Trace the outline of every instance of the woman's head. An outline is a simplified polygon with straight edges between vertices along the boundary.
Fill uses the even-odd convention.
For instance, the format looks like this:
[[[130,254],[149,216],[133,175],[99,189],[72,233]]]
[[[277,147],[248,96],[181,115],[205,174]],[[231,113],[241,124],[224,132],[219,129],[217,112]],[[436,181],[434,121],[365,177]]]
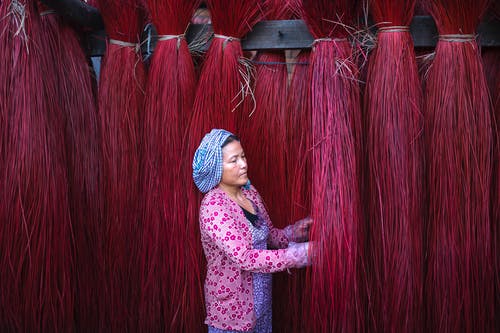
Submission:
[[[206,193],[220,183],[223,179],[223,171],[226,170],[236,172],[231,166],[242,167],[242,155],[244,159],[244,153],[237,146],[241,147],[238,137],[227,131],[220,129],[213,129],[210,133],[206,134],[195,153],[193,160],[193,179],[196,185],[201,192]],[[233,160],[238,159],[238,163],[228,161]],[[228,164],[224,163],[227,159]],[[244,166],[246,169],[246,160]],[[245,177],[243,174],[241,178]],[[238,173],[242,174],[243,172]]]
[[[233,135],[226,140],[222,146],[223,160],[222,166],[224,167],[220,184],[229,187],[240,187],[245,185],[248,183],[247,164],[246,156],[238,138]]]

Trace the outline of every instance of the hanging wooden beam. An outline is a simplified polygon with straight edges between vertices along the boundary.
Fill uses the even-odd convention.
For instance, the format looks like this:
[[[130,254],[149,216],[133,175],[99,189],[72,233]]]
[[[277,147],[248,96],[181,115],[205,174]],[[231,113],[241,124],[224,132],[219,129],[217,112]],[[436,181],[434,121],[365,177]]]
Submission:
[[[302,20],[281,20],[279,21],[263,21],[257,24],[254,28],[241,42],[243,50],[267,50],[290,49],[306,49],[311,47],[313,40],[305,24]],[[416,48],[432,48],[436,45],[438,33],[432,17],[428,16],[415,16],[410,27],[410,31]],[[482,22],[478,29],[478,40],[482,47],[500,47],[500,20],[491,18]],[[210,44],[210,39],[212,32],[211,25],[193,24],[189,28],[186,34],[187,41],[191,42],[195,39],[200,40],[201,46],[200,50],[205,51]],[[92,56],[103,56],[105,49],[105,35],[104,30],[90,35],[88,42],[88,54]],[[142,49],[145,54],[151,54],[156,44],[155,32],[153,26],[146,31],[143,37]],[[370,30],[374,35],[376,32],[376,28]]]
[[[80,28],[81,30],[92,31],[100,30],[104,29],[104,24],[102,18],[98,9],[89,5],[85,2],[81,0],[41,0],[45,5],[54,10],[60,15],[62,16],[69,22]]]

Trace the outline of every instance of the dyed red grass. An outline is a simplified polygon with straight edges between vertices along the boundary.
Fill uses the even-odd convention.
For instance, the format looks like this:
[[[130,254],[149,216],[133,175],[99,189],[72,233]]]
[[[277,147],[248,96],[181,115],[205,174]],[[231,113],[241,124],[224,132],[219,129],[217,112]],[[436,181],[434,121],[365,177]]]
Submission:
[[[255,75],[254,92],[255,103],[246,103],[245,111],[238,120],[239,130],[238,132],[243,142],[249,165],[249,172],[252,183],[259,189],[274,225],[278,228],[282,228],[290,224],[290,209],[287,196],[288,191],[286,171],[286,127],[285,123],[288,79],[288,74],[284,49],[278,51],[259,51],[254,59],[256,71]],[[288,292],[289,286],[288,274],[284,272],[273,276],[273,326],[276,331],[288,331],[285,327],[291,320],[290,316],[292,311],[283,311],[283,307],[290,307],[297,306],[296,299]],[[273,0],[264,1],[263,8],[269,21],[289,18],[290,14],[288,6],[281,1]]]
[[[106,318],[105,329],[112,331],[135,331],[137,323],[140,284],[138,264],[138,258],[141,227],[138,214],[139,176],[140,154],[139,150],[141,137],[140,128],[141,113],[144,106],[145,73],[141,57],[134,47],[112,44],[111,39],[129,43],[138,43],[142,25],[142,18],[139,1],[131,0],[100,0],[99,4],[107,33],[110,39],[105,55],[102,61],[99,88],[99,113],[104,161],[104,188],[106,205],[104,215],[104,240],[105,276],[107,289],[105,314]]]
[[[2,94],[9,94],[7,101],[2,103],[2,113],[4,121],[4,162],[1,179],[2,197],[0,201],[0,264],[2,268],[0,283],[0,319],[3,331],[13,331],[32,332],[37,331],[64,332],[73,330],[74,316],[74,285],[71,276],[74,265],[74,240],[69,208],[64,129],[64,118],[61,107],[53,102],[53,90],[57,85],[52,66],[47,66],[51,60],[45,48],[46,42],[41,35],[41,26],[33,3],[28,1],[10,1],[1,3],[2,23],[2,44],[8,48],[2,51],[2,61],[7,60],[9,68],[2,75]],[[39,84],[42,77],[44,84]]]
[[[417,332],[422,331],[423,309],[423,257],[422,248],[424,183],[422,93],[410,31],[399,31],[383,30],[392,27],[409,26],[416,0],[399,1],[375,0],[370,2],[371,13],[379,28],[376,47],[370,55],[365,95],[365,137],[368,162],[366,176],[369,192],[367,222],[369,244],[367,258],[371,258],[370,289],[370,330],[374,332],[401,332],[406,331]]]
[[[102,275],[102,250],[101,227],[103,198],[100,185],[102,174],[101,175],[102,158],[99,142],[96,101],[93,90],[89,67],[77,36],[73,30],[54,14],[46,14],[49,9],[39,2],[38,7],[40,14],[41,28],[40,32],[47,60],[46,68],[51,71],[47,76],[55,79],[45,81],[46,87],[51,81],[54,85],[50,91],[50,98],[64,117],[66,150],[68,161],[67,168],[71,214],[75,239],[75,308],[77,329],[98,329],[102,307],[101,297]]]
[[[494,262],[495,278],[495,318],[500,318],[500,49],[496,48],[490,48],[486,49],[482,49],[482,57],[484,65],[484,70],[487,80],[493,107],[494,150],[491,201],[493,258]],[[497,13],[494,12],[495,6],[491,7],[494,13],[500,18],[500,4],[496,4]],[[500,323],[497,319],[495,330],[500,331]]]
[[[191,116],[194,99],[196,80],[193,64],[185,38],[158,41],[151,61],[147,89],[146,106],[144,120],[144,183],[142,196],[145,200],[144,217],[144,230],[141,253],[141,284],[140,329],[149,332],[201,332],[204,312],[201,293],[200,266],[201,249],[199,243],[199,226],[191,220],[187,220],[187,194],[192,185],[185,180],[192,178],[190,160],[185,154],[185,145],[184,136],[188,120]],[[193,13],[198,6],[199,1],[163,1],[149,0],[148,5],[153,22],[159,35],[179,35],[184,33]]]
[[[250,70],[240,62],[244,56],[238,39],[243,37],[261,17],[261,13],[258,0],[236,0],[232,1],[218,0],[210,0],[206,2],[210,11],[214,33],[237,39],[229,41],[225,38],[213,38],[210,46],[205,57],[198,84],[193,109],[193,114],[185,135],[187,146],[185,157],[191,162],[195,151],[203,136],[213,128],[222,128],[236,133],[236,115],[242,112],[246,91],[246,86],[251,87],[243,80],[242,73],[246,74],[246,79],[250,79]],[[198,225],[200,192],[195,188],[194,183],[189,181],[187,223],[192,226]],[[199,267],[203,267],[200,280],[204,280],[205,265],[204,256],[199,256]],[[201,243],[197,243],[194,253],[201,253]],[[201,304],[204,300],[198,300]]]
[[[238,40],[229,41],[223,38],[213,38],[210,46],[201,72],[194,103],[194,114],[190,124],[189,139],[192,154],[201,140],[203,135],[213,128],[223,128],[234,132],[236,128],[236,115],[242,112],[246,92],[241,91],[245,83],[242,79],[242,73],[246,74],[249,70],[239,61],[243,56],[241,45]],[[257,0],[249,1],[240,0],[227,2],[223,0],[212,0],[207,2],[211,15],[214,32],[220,35],[237,38],[242,38],[261,17],[261,11]]]
[[[427,323],[431,331],[492,331],[494,320],[494,296],[491,228],[489,211],[492,164],[492,126],[487,87],[476,41],[454,42],[440,40],[437,45],[433,63],[429,71],[426,86],[425,137],[427,168],[427,182],[429,193],[429,222],[427,234],[428,271],[426,280]],[[481,16],[489,1],[427,0],[425,5],[435,20],[440,35],[455,34],[473,34]]]
[[[311,190],[312,184],[311,163],[312,139],[311,130],[312,124],[310,90],[311,84],[309,65],[310,51],[304,50],[292,61],[297,63],[294,70],[287,99],[286,118],[287,138],[286,142],[287,152],[287,181],[289,185],[288,198],[290,214],[290,221],[294,221],[311,214]],[[289,332],[305,332],[304,317],[309,315],[306,310],[304,314],[304,301],[310,291],[305,289],[306,279],[306,271],[297,269],[289,279],[288,291],[290,298],[289,302],[279,304],[288,314],[288,323],[281,323],[284,327],[282,331]]]
[[[361,118],[358,84],[356,80],[358,72],[352,56],[350,43],[346,40],[348,33],[344,25],[351,25],[356,16],[358,3],[354,1],[310,1],[302,0],[303,18],[314,38],[334,38],[330,40],[319,41],[314,44],[311,57],[312,141],[312,199],[311,204],[312,216],[315,222],[312,232],[314,242],[314,257],[306,289],[310,290],[310,302],[307,329],[312,332],[329,332],[334,331],[355,332],[364,330],[364,313],[358,278],[358,267],[363,254],[360,250],[359,229],[362,221],[360,199],[359,161],[360,157]]]

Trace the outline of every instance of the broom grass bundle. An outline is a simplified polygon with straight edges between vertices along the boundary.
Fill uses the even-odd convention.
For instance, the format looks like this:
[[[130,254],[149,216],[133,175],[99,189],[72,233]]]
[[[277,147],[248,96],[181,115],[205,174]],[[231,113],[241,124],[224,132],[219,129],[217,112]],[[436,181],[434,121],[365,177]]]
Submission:
[[[238,119],[239,129],[239,134],[242,140],[251,172],[251,182],[258,189],[265,203],[273,225],[281,229],[291,223],[287,198],[288,191],[286,169],[286,127],[285,122],[288,75],[285,54],[284,50],[270,51],[258,51],[254,59],[255,69],[255,79],[253,87],[255,103],[246,103],[244,111]],[[273,275],[273,328],[278,331],[289,331],[286,326],[291,323],[291,308],[298,306],[294,296],[289,290],[289,274],[284,272]],[[288,19],[291,15],[287,2],[282,0],[268,0],[262,1],[266,20],[279,20]]]
[[[484,66],[484,71],[487,80],[493,107],[493,113],[492,117],[494,141],[494,150],[492,183],[491,200],[492,232],[493,255],[495,275],[495,284],[496,290],[494,294],[496,295],[495,300],[496,307],[495,318],[500,317],[500,250],[499,246],[500,238],[500,78],[500,50],[497,48],[482,49],[482,58]],[[497,325],[497,331],[500,330],[500,326]]]
[[[41,36],[41,26],[33,2],[16,0],[2,2],[2,40],[6,42],[7,50],[2,52],[10,67],[1,80],[8,85],[5,91],[9,96],[2,110],[6,124],[5,131],[4,162],[1,179],[2,197],[0,201],[0,263],[2,268],[0,283],[0,318],[2,331],[31,332],[39,331],[64,332],[73,330],[74,288],[71,276],[74,265],[73,235],[68,198],[68,184],[66,176],[66,158],[64,134],[64,117],[58,105],[53,103],[53,90],[58,88],[56,79],[52,74],[53,68],[47,66],[50,60],[45,48],[46,42]]]
[[[294,70],[288,93],[285,119],[286,121],[287,134],[286,147],[287,152],[286,159],[287,181],[289,185],[288,198],[290,214],[290,221],[295,221],[311,214],[311,144],[312,140],[311,131],[312,126],[310,93],[311,83],[309,65],[310,51],[302,50],[294,60]],[[288,291],[291,300],[286,303],[282,303],[286,308],[289,319],[282,331],[299,333],[305,331],[303,315],[308,317],[309,313],[304,313],[302,305],[309,292],[304,287],[306,280],[306,270],[298,270],[289,279]]]
[[[196,84],[196,79],[193,62],[183,34],[200,1],[175,0],[167,1],[149,0],[148,5],[159,39],[151,61],[147,87],[144,121],[144,183],[142,196],[145,200],[145,207],[143,211],[144,230],[141,252],[141,286],[140,329],[149,332],[197,332],[202,329],[203,315],[199,260],[202,251],[197,251],[199,240],[196,236],[199,229],[198,223],[187,223],[187,193],[191,184],[185,181],[191,177],[190,161],[184,154],[184,137],[187,121],[191,116]]]
[[[45,46],[44,52],[47,56],[47,68],[56,85],[51,90],[51,99],[65,118],[65,141],[68,162],[67,171],[69,186],[69,198],[75,238],[75,299],[76,329],[98,331],[102,309],[102,252],[101,225],[103,197],[100,184],[101,180],[102,156],[100,151],[96,101],[94,96],[90,69],[76,33],[55,13],[39,2],[38,7],[41,25],[40,34]]]
[[[359,230],[362,219],[360,200],[359,160],[360,156],[361,117],[356,65],[353,60],[351,44],[347,39],[349,33],[346,27],[352,24],[357,12],[358,1],[349,1],[303,0],[302,5],[302,16],[315,40],[311,57],[311,76],[312,148],[312,197],[311,206],[312,216],[315,221],[312,232],[314,243],[313,265],[310,270],[307,289],[310,290],[310,302],[307,328],[312,332],[329,332],[334,331],[355,332],[364,330],[364,313],[358,278],[358,264],[362,257]]]
[[[250,91],[251,70],[243,56],[240,40],[262,16],[258,0],[236,0],[232,1],[218,0],[206,0],[211,16],[212,25],[215,33],[205,57],[196,92],[192,115],[185,136],[187,144],[185,155],[190,163],[195,151],[203,137],[207,133],[213,128],[220,128],[236,133],[236,115],[242,112],[246,96]],[[198,225],[200,193],[191,181],[188,192],[188,202],[187,223],[191,226]],[[198,259],[199,267],[207,266],[202,255]],[[196,244],[196,248],[193,249],[194,253],[202,253],[201,244]],[[193,237],[199,239],[199,229]],[[202,269],[201,282],[204,278],[204,269]]]
[[[99,115],[103,153],[105,206],[104,217],[104,266],[107,291],[105,317],[106,315],[105,329],[112,331],[135,331],[137,323],[140,283],[139,279],[138,256],[141,231],[138,210],[140,151],[140,124],[144,102],[145,72],[138,45],[143,22],[141,4],[134,0],[100,0],[99,5],[109,40],[101,66],[99,89]]]
[[[423,294],[423,256],[422,252],[423,200],[423,133],[422,94],[414,50],[409,28],[416,0],[397,1],[385,0],[371,0],[370,5],[371,13],[379,28],[376,45],[369,60],[364,104],[367,166],[367,181],[369,189],[367,223],[369,242],[368,252],[371,259],[370,290],[370,314],[374,317],[370,323],[372,332],[401,332],[405,331],[418,332],[422,330]]]
[[[434,60],[429,70],[426,85],[425,136],[428,193],[429,199],[427,242],[428,263],[425,290],[428,329],[435,331],[492,331],[494,318],[494,296],[491,228],[490,219],[490,196],[492,165],[492,126],[488,90],[474,33],[480,18],[487,6],[488,1],[456,0],[426,0],[426,7],[435,20],[440,36],[436,49]]]
[[[286,143],[287,151],[287,167],[288,181],[290,185],[290,208],[291,220],[294,221],[310,214],[311,204],[311,159],[312,139],[311,132],[312,124],[310,91],[311,89],[311,82],[309,65],[311,52],[307,50],[302,50],[294,60],[295,64],[287,99],[286,125],[287,129],[287,139]]]
[[[240,40],[261,18],[260,2],[256,0],[249,1],[237,0],[228,2],[223,0],[208,0],[207,5],[210,11],[214,33],[214,37],[208,50],[202,68],[194,102],[194,113],[190,123],[189,136],[189,146],[192,154],[205,134],[213,128],[222,128],[232,132],[237,130],[236,119],[242,111],[245,99],[250,92],[251,67],[242,62],[243,56]]]
[[[238,120],[240,137],[244,143],[245,151],[248,156],[248,162],[250,166],[260,166],[252,168],[252,183],[258,188],[261,195],[268,208],[271,219],[276,227],[282,228],[290,223],[286,200],[282,197],[287,192],[285,168],[286,140],[286,132],[285,119],[288,78],[286,60],[284,50],[278,51],[258,51],[255,57],[255,79],[253,87],[255,103],[246,103],[244,110]],[[268,0],[264,2],[263,9],[266,13],[266,20],[277,20],[289,18],[290,14],[288,7],[284,5],[282,0]],[[269,174],[274,175],[270,180]]]

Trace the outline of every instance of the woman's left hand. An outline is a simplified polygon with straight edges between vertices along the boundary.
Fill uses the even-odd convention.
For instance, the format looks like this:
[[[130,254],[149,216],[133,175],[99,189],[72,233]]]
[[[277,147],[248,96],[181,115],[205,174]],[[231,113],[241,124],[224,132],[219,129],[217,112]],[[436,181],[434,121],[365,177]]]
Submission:
[[[313,223],[313,219],[309,216],[307,217],[302,219],[296,222],[293,226],[293,233],[294,241],[297,242],[305,242],[309,240],[309,235],[310,227],[311,227]]]

